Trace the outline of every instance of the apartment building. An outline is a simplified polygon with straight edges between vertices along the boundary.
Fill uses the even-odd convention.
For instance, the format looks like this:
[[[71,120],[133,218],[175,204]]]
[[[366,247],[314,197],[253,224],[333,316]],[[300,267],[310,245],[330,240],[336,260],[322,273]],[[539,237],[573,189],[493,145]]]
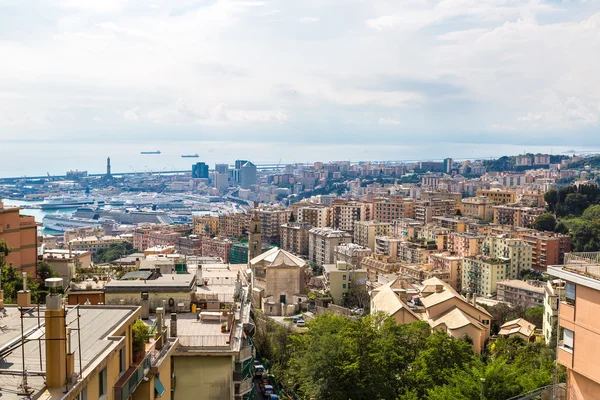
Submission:
[[[281,239],[280,248],[293,253],[297,255],[308,256],[309,252],[309,232],[312,227],[309,223],[302,222],[298,223],[289,223],[281,225]]]
[[[21,319],[21,313],[18,307],[6,306],[3,318],[3,333],[0,337],[0,349],[5,351],[0,363],[0,370],[4,371],[1,390],[3,399],[15,400],[23,398],[23,393],[27,393],[27,398],[54,400],[63,399],[85,399],[92,400],[115,399],[153,400],[157,397],[169,398],[174,390],[171,358],[179,344],[177,338],[170,337],[163,323],[165,313],[159,312],[156,332],[138,353],[134,353],[132,327],[141,314],[141,308],[129,306],[107,306],[101,305],[89,306],[63,307],[61,295],[51,295],[47,297],[46,304],[38,310],[23,298],[31,293],[27,290],[20,299],[19,306],[32,310]],[[25,331],[42,338],[41,345],[36,341],[20,345],[21,322]],[[26,367],[36,364],[36,372]],[[79,329],[79,333],[74,335],[72,329]],[[27,365],[23,365],[23,355]]]
[[[176,244],[178,239],[190,230],[188,226],[181,225],[181,226],[164,227],[158,226],[145,226],[134,229],[133,234],[133,247],[141,251],[156,246],[167,246]]]
[[[569,235],[564,235],[547,232],[541,232],[533,231],[522,236],[524,241],[532,248],[532,267],[537,270],[541,271],[545,271],[549,265],[561,265],[564,261],[564,254],[571,252],[571,239]]]
[[[289,222],[292,211],[285,209],[267,209],[258,209],[254,211],[261,222],[262,238],[263,243],[268,244],[272,244],[277,246],[280,244],[281,236],[281,225],[285,224]]]
[[[338,261],[334,264],[325,264],[324,266],[325,290],[330,293],[334,304],[339,305],[344,305],[344,296],[350,288],[350,284],[354,284],[366,288],[367,274],[366,269],[358,268],[354,265],[346,263],[342,261]]]
[[[389,256],[381,254],[373,254],[370,256],[364,257],[361,262],[361,267],[367,271],[368,280],[371,282],[377,282],[381,277],[398,272],[403,263],[396,260]]]
[[[448,235],[448,243],[447,250],[458,257],[467,257],[481,254],[482,248],[486,236],[472,233],[454,232],[450,232]]]
[[[538,216],[546,212],[544,208],[522,206],[514,204],[504,205],[494,206],[494,219],[493,221],[495,224],[506,225],[514,227],[522,227],[529,228]]]
[[[454,200],[457,204],[461,202],[463,197],[461,192],[454,192],[446,190],[444,191],[439,190],[437,191],[421,191],[421,200],[439,199]]]
[[[310,206],[299,207],[297,210],[297,221],[301,223],[307,223],[317,228],[332,227],[332,209],[324,205],[312,205]]]
[[[6,265],[11,265],[18,271],[26,272],[35,277],[37,274],[37,248],[38,244],[37,227],[39,225],[32,216],[21,216],[20,212],[23,208],[13,207],[6,207],[0,198],[0,240],[4,240],[11,250],[5,261]]]
[[[542,329],[546,344],[553,346],[557,344],[551,341],[554,329],[558,329],[558,323],[557,325],[559,302],[560,295],[565,293],[565,282],[559,279],[555,279],[547,282],[544,288],[544,312]],[[557,331],[554,340],[559,336]]]
[[[356,221],[354,224],[354,243],[369,248],[373,251],[375,247],[375,236],[386,236],[390,234],[392,228],[390,223],[372,220],[370,221]]]
[[[332,203],[332,225],[334,229],[346,231],[352,235],[354,231],[354,225],[356,221],[367,221],[372,219],[372,212],[373,206],[371,203],[367,203],[355,201],[347,201],[339,200]]]
[[[597,364],[600,359],[600,321],[597,317],[600,313],[600,265],[598,261],[600,257],[600,253],[570,253],[565,255],[564,264],[559,266],[548,266],[548,273],[565,281],[565,290],[560,292],[560,302],[558,307],[560,332],[557,356],[558,362],[566,368],[567,374],[567,400],[598,398],[600,391],[600,369]]]
[[[401,218],[414,218],[414,199],[406,198],[385,198],[383,199],[377,199],[373,201],[373,220],[390,223],[394,220]]]
[[[415,215],[414,219],[424,224],[432,222],[433,218],[434,217],[452,215],[456,215],[456,204],[455,200],[432,199],[428,200],[423,200],[415,202]]]
[[[198,236],[203,235],[214,236],[219,235],[219,218],[215,216],[205,215],[201,216],[193,216],[193,233]]]
[[[480,354],[484,351],[485,345],[490,336],[490,323],[492,316],[484,309],[476,304],[475,300],[469,301],[455,291],[450,285],[438,278],[434,277],[423,281],[420,290],[406,282],[399,278],[371,291],[371,312],[381,311],[387,313],[399,323],[409,323],[420,320],[428,322],[432,330],[442,330],[450,336],[459,339],[466,335],[473,341],[473,350],[476,354]]]
[[[219,226],[218,231],[220,235],[229,238],[237,238],[242,236],[246,236],[249,224],[250,218],[250,214],[242,213],[232,213],[228,214],[220,214],[218,217]]]
[[[212,238],[208,237],[203,237],[201,247],[201,255],[206,256],[219,257],[226,263],[230,263],[230,254],[232,245],[232,241],[230,239],[223,237],[216,237]]]
[[[416,238],[420,230],[424,225],[423,223],[414,219],[410,218],[404,218],[393,221],[392,226],[392,232],[389,233],[395,236],[402,237],[406,239]]]
[[[72,250],[77,251],[88,251],[95,252],[101,249],[108,249],[113,244],[120,244],[124,242],[132,242],[132,235],[128,235],[126,236],[92,236],[76,238],[70,241],[69,242],[69,246]]]
[[[467,223],[472,221],[471,219],[460,217],[454,216],[456,217],[437,216],[432,218],[432,222],[437,225],[451,230],[455,232],[465,232],[466,230]]]
[[[532,249],[523,239],[507,238],[503,236],[488,236],[484,241],[482,249],[482,255],[494,258],[508,259],[510,262],[510,270],[506,279],[519,279],[522,271],[527,270],[531,270],[532,266]]]
[[[347,232],[330,228],[312,228],[309,232],[309,261],[318,264],[316,265],[333,264],[335,260],[335,247],[341,244],[352,242],[352,236]]]
[[[493,207],[496,203],[491,199],[485,196],[479,196],[477,197],[472,197],[463,199],[462,204],[462,216],[469,218],[473,218],[486,221],[490,221],[493,220],[494,211]]]
[[[496,283],[510,278],[510,260],[502,258],[493,258],[479,255],[472,257],[467,257],[463,258],[462,271],[462,288],[465,292],[477,294],[477,295],[490,297],[496,295]]]
[[[489,199],[497,205],[507,204],[511,204],[516,202],[516,195],[515,191],[511,190],[486,189],[479,189],[475,192],[477,197],[481,197],[483,196]]]
[[[448,277],[446,280],[442,279],[447,283],[455,290],[459,292],[462,290],[462,261],[463,257],[454,255],[448,252],[430,254],[428,262],[432,267],[433,270],[440,270],[448,272]]]
[[[544,286],[545,282],[535,281],[526,281],[511,279],[503,281],[497,282],[496,286],[497,300],[506,302],[512,305],[516,305],[528,308],[538,306],[542,306],[544,302]]]
[[[371,255],[373,251],[369,248],[353,243],[345,243],[339,245],[335,247],[335,260],[336,262],[340,261],[357,267],[361,265],[362,259]]]

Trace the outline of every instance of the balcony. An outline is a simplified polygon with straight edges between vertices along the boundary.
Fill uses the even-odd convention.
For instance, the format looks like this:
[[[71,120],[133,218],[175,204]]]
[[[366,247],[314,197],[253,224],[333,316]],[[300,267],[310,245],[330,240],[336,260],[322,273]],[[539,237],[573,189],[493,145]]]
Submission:
[[[567,322],[574,323],[575,319],[575,307],[563,301],[561,301],[559,307],[559,311],[560,319]]]
[[[244,361],[253,357],[253,346],[249,345],[245,346],[240,349],[239,355],[236,356],[236,361],[238,362],[240,361]]]
[[[557,361],[562,365],[568,368],[572,368],[573,366],[573,350],[565,347],[562,345],[562,341],[559,341],[559,344],[557,356]]]
[[[252,378],[248,378],[250,379],[245,380],[240,383],[235,385],[235,395],[243,395],[249,392],[253,389],[253,382]]]
[[[114,387],[114,398],[117,400],[125,400],[129,398],[142,381],[145,376],[147,375],[151,368],[151,352],[147,352],[144,357],[132,364],[128,370],[124,374],[117,382]]]

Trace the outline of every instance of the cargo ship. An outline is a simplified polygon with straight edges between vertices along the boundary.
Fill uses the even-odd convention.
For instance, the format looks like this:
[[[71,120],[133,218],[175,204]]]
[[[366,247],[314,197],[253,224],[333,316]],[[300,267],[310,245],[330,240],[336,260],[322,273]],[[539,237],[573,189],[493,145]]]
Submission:
[[[192,155],[183,155],[180,157],[185,158],[199,158],[199,155],[198,154],[194,154]]]
[[[156,155],[161,154],[161,151],[157,150],[158,151],[142,151],[141,154],[144,155]]]

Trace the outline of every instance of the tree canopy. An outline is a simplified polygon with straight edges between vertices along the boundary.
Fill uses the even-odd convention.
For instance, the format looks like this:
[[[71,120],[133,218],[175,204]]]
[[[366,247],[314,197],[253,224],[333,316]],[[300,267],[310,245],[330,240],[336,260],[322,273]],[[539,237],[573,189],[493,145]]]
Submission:
[[[552,213],[546,213],[541,215],[536,218],[532,225],[533,228],[540,231],[554,231],[557,223],[556,219]]]
[[[484,396],[487,400],[505,399],[551,383],[554,364],[552,350],[543,343],[526,343],[520,340],[499,338],[489,345],[485,357],[479,357],[474,354],[469,340],[455,339],[442,332],[432,332],[428,323],[420,321],[409,324],[396,324],[393,319],[381,313],[351,320],[334,314],[322,314],[309,323],[309,330],[305,333],[293,333],[281,326],[266,330],[257,325],[255,344],[263,356],[268,356],[271,369],[276,372],[277,378],[300,398],[329,399],[333,400],[388,399],[408,400],[478,399],[481,392],[481,378],[485,378]]]

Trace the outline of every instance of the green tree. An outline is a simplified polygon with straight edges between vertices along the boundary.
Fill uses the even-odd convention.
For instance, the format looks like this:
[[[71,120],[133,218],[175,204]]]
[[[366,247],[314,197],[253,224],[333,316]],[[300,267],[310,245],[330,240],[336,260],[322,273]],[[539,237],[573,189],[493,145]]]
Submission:
[[[585,195],[578,193],[570,193],[565,197],[565,202],[566,210],[567,214],[570,214],[578,216],[582,214],[587,207],[588,207],[589,203]]]
[[[544,194],[544,199],[547,204],[548,210],[549,212],[554,213],[555,213],[557,205],[559,201],[559,196],[558,191],[554,190],[556,189],[552,189],[550,190]]]
[[[47,279],[49,278],[58,277],[59,275],[57,271],[47,262],[46,261],[42,261],[38,263],[37,270],[38,277],[39,277],[42,283]]]
[[[544,213],[536,218],[532,225],[533,228],[540,231],[554,231],[557,223],[556,219],[553,214],[549,213]]]
[[[590,205],[583,213],[582,216],[583,219],[592,221],[595,220],[600,220],[600,204]]]
[[[525,315],[525,319],[530,322],[536,325],[537,328],[540,329],[542,328],[544,312],[544,307],[542,306],[536,306],[530,308],[526,310]]]
[[[147,325],[143,321],[138,319],[135,322],[132,327],[132,351],[134,356],[144,351],[146,343],[148,343],[149,337],[149,330]]]

